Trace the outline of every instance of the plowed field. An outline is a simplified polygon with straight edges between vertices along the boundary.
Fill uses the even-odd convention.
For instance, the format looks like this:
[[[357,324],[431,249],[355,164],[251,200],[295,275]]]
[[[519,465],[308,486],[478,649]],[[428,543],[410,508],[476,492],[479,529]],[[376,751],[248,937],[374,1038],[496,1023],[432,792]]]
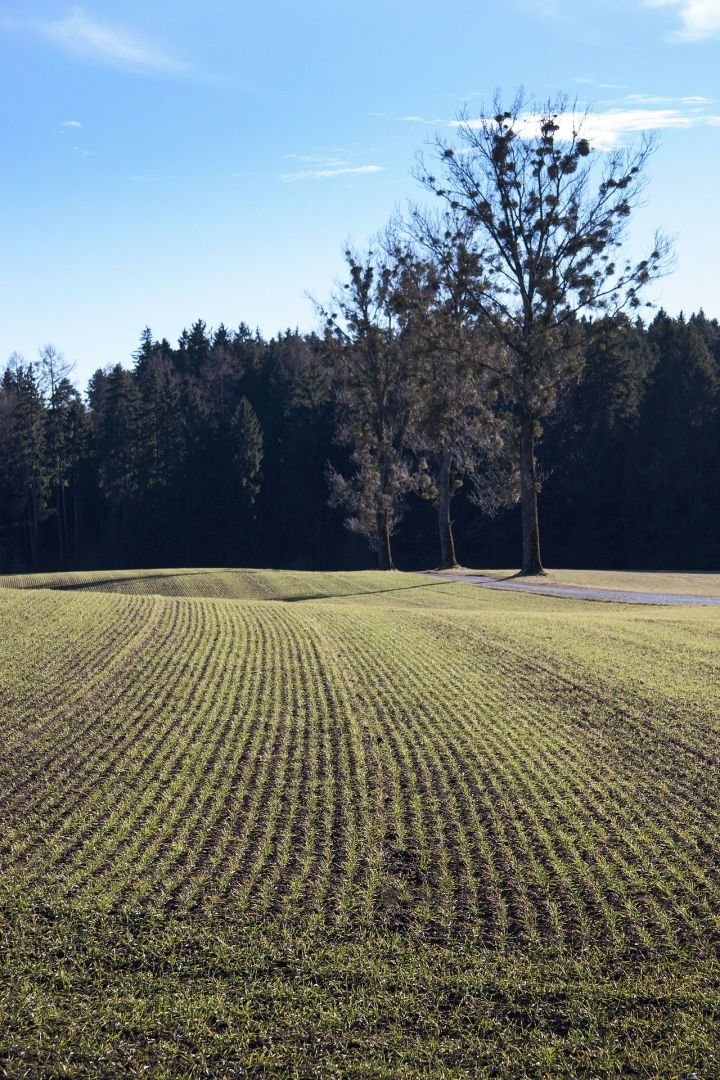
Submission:
[[[0,600],[0,861],[8,972],[7,1031],[0,1052],[9,1076],[219,1075],[382,1076],[720,1075],[717,1039],[720,923],[720,620],[712,610],[640,609],[477,590],[410,575],[178,570],[3,579]]]

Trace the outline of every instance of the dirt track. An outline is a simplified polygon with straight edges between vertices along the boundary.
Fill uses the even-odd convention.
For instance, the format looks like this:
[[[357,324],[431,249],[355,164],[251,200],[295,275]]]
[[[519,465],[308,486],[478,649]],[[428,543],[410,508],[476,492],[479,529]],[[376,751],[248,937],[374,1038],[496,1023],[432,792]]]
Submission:
[[[428,576],[444,579],[465,584],[477,585],[500,590],[520,591],[565,598],[624,603],[676,606],[700,605],[705,606],[720,606],[720,597],[700,596],[677,593],[659,593],[610,589],[565,585],[530,583],[518,580],[498,580],[482,575],[454,574],[450,572],[428,571]]]

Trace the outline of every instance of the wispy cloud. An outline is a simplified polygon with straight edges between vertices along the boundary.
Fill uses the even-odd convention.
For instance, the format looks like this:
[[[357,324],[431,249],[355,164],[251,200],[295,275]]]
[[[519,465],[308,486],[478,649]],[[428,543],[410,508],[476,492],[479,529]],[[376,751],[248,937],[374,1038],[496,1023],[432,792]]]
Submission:
[[[329,148],[322,147],[305,154],[292,153],[284,155],[284,160],[292,162],[301,167],[294,171],[280,174],[280,179],[285,182],[328,179],[340,176],[370,174],[385,171],[385,166],[374,164],[358,164],[359,152],[337,147]],[[374,152],[366,149],[365,153]]]
[[[69,120],[63,121],[60,125],[62,129],[80,129],[83,127],[82,123],[76,120]]]
[[[636,93],[626,95],[624,100],[630,103],[645,105],[662,105],[695,106],[700,107],[712,104],[712,99],[702,96],[691,96],[693,95],[675,97],[657,96]]]
[[[435,126],[443,124],[447,122],[445,118],[427,118],[417,115],[408,115],[399,117],[400,120],[408,122],[417,123],[423,125],[430,125]]]
[[[339,163],[329,167],[308,169],[290,173],[281,174],[281,181],[296,181],[312,179],[326,179],[345,175],[358,174],[370,174],[385,171],[385,166],[375,164],[355,165],[344,163]]]
[[[705,125],[720,125],[720,116],[696,109],[666,108],[616,108],[602,112],[590,113],[584,117],[578,113],[560,113],[555,120],[559,128],[558,135],[559,139],[569,139],[582,122],[582,132],[596,149],[606,151],[622,146],[628,138],[646,132],[664,129],[685,129]],[[519,135],[537,133],[537,115],[525,114],[520,120],[518,131]],[[469,120],[469,127],[480,128],[487,121],[479,120]],[[462,121],[454,121],[452,126],[459,126]]]
[[[2,18],[0,25],[6,30],[24,31],[32,33],[66,52],[83,59],[128,71],[150,75],[181,75],[189,72],[187,65],[163,50],[144,41],[125,27],[97,20],[79,7],[73,7],[67,15],[57,19],[18,19],[7,16]]]
[[[415,114],[407,115],[400,115],[393,113],[379,112],[376,111],[368,113],[370,117],[394,121],[400,121],[424,125],[435,126],[447,124],[447,118],[443,117],[429,118]],[[458,100],[455,95],[445,95],[450,97],[454,100]],[[463,100],[467,100],[471,95],[467,95]]]
[[[71,150],[79,156],[84,157],[88,157],[95,156],[95,153],[84,148],[78,145],[73,145]]]
[[[681,28],[673,36],[674,40],[685,42],[696,42],[715,37],[720,36],[720,0],[645,0],[646,5],[654,8],[663,7],[669,7],[677,10],[681,23]]]

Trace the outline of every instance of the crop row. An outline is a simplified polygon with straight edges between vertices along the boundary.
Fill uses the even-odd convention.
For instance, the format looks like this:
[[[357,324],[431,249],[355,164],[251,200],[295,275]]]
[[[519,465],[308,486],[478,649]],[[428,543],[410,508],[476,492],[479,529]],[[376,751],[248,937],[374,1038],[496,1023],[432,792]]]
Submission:
[[[654,708],[590,669],[574,678],[537,642],[534,650],[481,611],[352,603],[267,604],[129,596],[4,592],[2,598],[0,730],[5,741],[0,763],[0,863],[11,886],[29,897],[53,893],[98,907],[320,918],[366,924],[468,926],[488,942],[569,942],[642,946],[716,938],[720,908],[720,765],[700,715],[680,712],[659,695]]]

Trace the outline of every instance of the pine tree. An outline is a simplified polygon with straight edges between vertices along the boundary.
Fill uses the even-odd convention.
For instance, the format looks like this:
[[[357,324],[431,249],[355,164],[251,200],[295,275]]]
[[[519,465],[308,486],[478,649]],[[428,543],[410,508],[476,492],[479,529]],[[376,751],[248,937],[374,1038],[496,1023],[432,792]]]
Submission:
[[[18,356],[14,356],[5,371],[2,382],[3,412],[1,469],[3,476],[3,485],[8,492],[11,524],[21,535],[20,550],[25,552],[29,565],[34,568],[38,567],[40,552],[40,528],[48,513],[48,498],[51,481],[51,472],[48,466],[45,406],[39,384],[32,366]]]
[[[260,491],[261,470],[263,455],[263,445],[262,430],[257,416],[248,398],[242,397],[234,412],[230,426],[233,465],[236,472],[236,481],[240,494],[241,507],[247,519]]]
[[[134,546],[135,536],[134,514],[138,508],[142,482],[140,467],[141,425],[140,397],[133,374],[118,364],[107,372],[96,372],[91,385],[90,398],[94,437],[98,461],[98,485],[104,513],[110,529],[110,549],[123,559],[129,558]]]

